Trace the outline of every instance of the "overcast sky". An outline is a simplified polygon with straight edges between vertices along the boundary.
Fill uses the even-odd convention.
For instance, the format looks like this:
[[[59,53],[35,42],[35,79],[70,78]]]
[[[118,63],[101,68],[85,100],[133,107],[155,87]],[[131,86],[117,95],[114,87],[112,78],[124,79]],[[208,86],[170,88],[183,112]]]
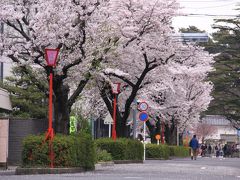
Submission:
[[[240,0],[179,0],[180,4],[182,8],[180,11],[185,14],[187,15],[174,18],[173,22],[173,26],[177,29],[181,28],[182,27],[188,27],[189,25],[193,25],[198,27],[199,29],[204,30],[210,33],[214,31],[210,26],[214,23],[214,19],[225,18],[233,18],[233,16],[239,14],[238,11],[234,10],[238,7],[236,5],[240,3]]]

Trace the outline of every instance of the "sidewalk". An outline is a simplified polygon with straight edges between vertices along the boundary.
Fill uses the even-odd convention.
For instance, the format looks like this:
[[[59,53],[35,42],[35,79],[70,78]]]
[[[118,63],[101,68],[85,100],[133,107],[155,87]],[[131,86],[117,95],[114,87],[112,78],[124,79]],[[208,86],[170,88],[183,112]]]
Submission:
[[[8,169],[0,169],[0,176],[7,175],[15,175],[15,171],[17,167],[18,166],[9,166]]]

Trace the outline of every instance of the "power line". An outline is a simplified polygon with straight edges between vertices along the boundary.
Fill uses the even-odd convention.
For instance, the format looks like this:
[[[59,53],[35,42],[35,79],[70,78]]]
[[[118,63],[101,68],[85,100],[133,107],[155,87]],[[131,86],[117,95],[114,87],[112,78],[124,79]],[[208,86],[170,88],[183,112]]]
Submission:
[[[182,0],[184,1],[181,0],[178,2],[182,3],[183,2],[187,2],[200,3],[202,2],[207,3],[212,3],[219,2],[217,3],[221,2],[222,1],[217,0],[204,0],[206,1],[202,0],[188,0],[190,1]],[[229,1],[233,2],[235,0],[229,0]],[[226,0],[221,0],[223,1],[222,2],[226,2]],[[235,3],[236,3],[236,2],[235,1]]]
[[[224,7],[238,4],[235,2],[230,3],[225,4],[210,6],[200,7],[194,8],[195,7],[190,7],[188,8],[189,7],[185,7],[183,8],[194,9],[206,9],[213,8]]]
[[[214,6],[208,6],[204,7],[192,8],[191,6],[191,9],[196,9],[194,10],[199,9],[208,9],[222,7],[226,7],[231,5],[235,5],[237,3],[233,2],[235,3],[231,3],[220,5],[215,6],[217,5]]]
[[[205,16],[212,17],[236,17],[236,18],[240,16],[238,15],[230,15],[224,14],[226,15],[222,14],[218,15],[219,14],[199,14],[201,13],[197,14],[195,13],[191,13],[189,14],[177,15],[180,16],[191,17],[192,16],[197,17],[195,16],[203,17],[207,17]]]

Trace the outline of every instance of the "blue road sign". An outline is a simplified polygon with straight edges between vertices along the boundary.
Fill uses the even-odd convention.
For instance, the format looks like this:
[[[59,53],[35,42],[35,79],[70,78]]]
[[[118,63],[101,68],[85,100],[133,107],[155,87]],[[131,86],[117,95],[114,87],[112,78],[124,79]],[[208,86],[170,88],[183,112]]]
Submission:
[[[139,120],[142,121],[147,121],[149,117],[147,113],[145,112],[141,112],[139,115]]]

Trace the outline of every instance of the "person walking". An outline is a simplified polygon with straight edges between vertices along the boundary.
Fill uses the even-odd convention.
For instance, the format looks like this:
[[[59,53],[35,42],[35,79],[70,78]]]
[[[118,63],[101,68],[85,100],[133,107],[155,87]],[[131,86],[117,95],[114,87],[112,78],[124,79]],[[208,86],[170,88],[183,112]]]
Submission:
[[[197,151],[199,147],[199,144],[197,138],[196,140],[196,135],[193,135],[193,137],[190,141],[189,143],[189,147],[191,147],[191,159],[194,160],[192,159],[196,160],[197,155]]]

